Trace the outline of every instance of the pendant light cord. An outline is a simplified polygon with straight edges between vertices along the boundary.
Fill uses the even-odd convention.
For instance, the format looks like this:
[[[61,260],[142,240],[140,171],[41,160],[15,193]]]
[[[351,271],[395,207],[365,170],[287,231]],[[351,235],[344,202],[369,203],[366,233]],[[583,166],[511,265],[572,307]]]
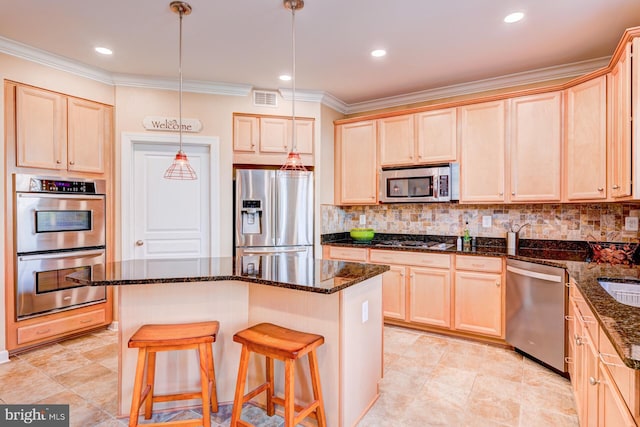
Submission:
[[[179,151],[182,152],[182,142],[183,138],[182,119],[183,85],[182,66],[182,31],[183,19],[184,11],[183,6],[180,6],[179,15],[180,19],[179,32],[179,92]]]
[[[292,5],[291,9],[292,13],[292,147],[291,151],[296,152],[297,145],[296,142],[296,114],[295,110],[296,90],[296,55],[295,32],[295,11],[297,7],[297,2],[292,0]]]

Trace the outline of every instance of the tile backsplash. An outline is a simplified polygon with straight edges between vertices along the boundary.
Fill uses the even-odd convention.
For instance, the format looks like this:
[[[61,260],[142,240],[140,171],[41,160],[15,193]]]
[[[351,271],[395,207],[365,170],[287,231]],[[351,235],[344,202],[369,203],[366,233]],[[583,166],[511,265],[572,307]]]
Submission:
[[[321,205],[322,223],[321,234],[345,232],[360,226],[360,215],[365,215],[367,227],[382,233],[423,234],[456,236],[462,234],[467,221],[471,236],[488,237],[503,237],[513,224],[530,224],[521,230],[520,237],[526,239],[572,240],[587,241],[638,241],[640,234],[636,231],[624,231],[625,217],[633,216],[640,217],[640,204],[636,203],[565,204],[479,205],[462,205],[454,203],[435,203],[431,204],[393,204],[370,206],[343,206]],[[483,217],[491,217],[491,226],[483,228]]]

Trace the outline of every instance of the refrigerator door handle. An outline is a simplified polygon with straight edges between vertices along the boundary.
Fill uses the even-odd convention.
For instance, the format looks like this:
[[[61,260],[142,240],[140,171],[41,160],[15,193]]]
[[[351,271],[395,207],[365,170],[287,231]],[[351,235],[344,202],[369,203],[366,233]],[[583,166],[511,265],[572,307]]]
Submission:
[[[306,252],[308,249],[308,247],[296,247],[292,248],[281,249],[283,248],[275,249],[271,248],[257,249],[256,248],[250,249],[243,248],[242,252],[244,256],[245,255],[269,254],[290,253],[297,253]]]
[[[272,226],[272,233],[274,239],[274,243],[276,246],[280,244],[278,240],[278,213],[279,209],[278,198],[278,191],[277,184],[278,186],[277,175],[277,171],[271,178],[272,205],[272,219],[273,217]]]

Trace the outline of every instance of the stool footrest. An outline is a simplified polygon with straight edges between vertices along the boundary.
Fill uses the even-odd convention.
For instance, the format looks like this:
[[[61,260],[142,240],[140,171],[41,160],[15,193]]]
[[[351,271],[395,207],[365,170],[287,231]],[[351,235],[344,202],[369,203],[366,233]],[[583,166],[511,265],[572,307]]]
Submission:
[[[310,415],[314,412],[319,405],[319,400],[315,400],[307,406],[303,406],[298,404],[293,404],[296,412],[295,420],[295,424],[298,424],[301,420]],[[276,404],[284,407],[285,401],[282,397],[272,396],[272,401]]]
[[[148,396],[151,389],[151,386],[147,384],[141,394],[140,403],[139,407],[143,406],[142,405],[145,401]]]
[[[153,402],[166,402],[179,400],[202,399],[202,395],[201,392],[188,392],[186,393],[180,393],[164,395],[153,395]]]
[[[248,401],[250,400],[264,391],[270,388],[268,383],[263,383],[263,384],[259,386],[245,395],[244,395],[243,399],[243,403]]]
[[[141,426],[148,427],[174,427],[172,426],[179,427],[202,427],[203,423],[202,417],[197,419],[183,420],[163,422],[153,423],[147,423],[141,424]]]

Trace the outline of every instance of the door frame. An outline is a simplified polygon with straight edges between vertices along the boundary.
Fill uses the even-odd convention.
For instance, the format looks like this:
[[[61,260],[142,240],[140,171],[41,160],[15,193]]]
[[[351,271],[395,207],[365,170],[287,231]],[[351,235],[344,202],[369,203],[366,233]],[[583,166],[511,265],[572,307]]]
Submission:
[[[133,239],[134,227],[134,217],[133,213],[134,199],[134,194],[132,190],[134,150],[137,144],[174,145],[177,151],[179,143],[179,134],[160,135],[156,134],[123,132],[121,136],[121,167],[120,178],[121,210],[120,217],[121,229],[120,248],[121,260],[133,259],[133,251],[124,243]],[[183,135],[183,146],[195,145],[209,147],[210,169],[209,177],[210,201],[209,205],[210,215],[210,232],[209,241],[211,257],[220,257],[220,204],[219,191],[214,190],[220,186],[220,156],[219,137],[213,136],[201,136]]]

